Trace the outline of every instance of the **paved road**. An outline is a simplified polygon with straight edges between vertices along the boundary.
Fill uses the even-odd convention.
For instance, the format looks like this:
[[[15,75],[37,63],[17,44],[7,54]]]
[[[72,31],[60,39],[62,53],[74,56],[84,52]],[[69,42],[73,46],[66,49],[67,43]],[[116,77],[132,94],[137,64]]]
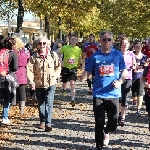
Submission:
[[[38,129],[39,121],[38,115],[37,102],[29,100],[27,101],[26,114],[23,119],[19,119],[18,111],[18,106],[12,107],[10,116],[11,116],[12,125],[5,127],[0,127],[0,150],[35,150],[95,150],[94,135],[94,122],[92,108],[92,97],[87,94],[87,88],[85,82],[79,83],[78,81],[77,86],[77,101],[78,103],[73,109],[69,103],[70,99],[69,89],[68,92],[68,96],[61,97],[59,88],[57,90],[54,104],[52,125],[53,129],[52,132],[48,133]],[[136,109],[131,107],[130,104],[127,116],[127,121],[126,126],[122,128],[119,126],[115,134],[111,134],[111,140],[110,145],[106,149],[121,150],[150,150],[150,132],[147,130],[148,126],[147,113],[145,112],[145,108],[143,105],[142,112],[142,116],[140,117],[135,116]]]

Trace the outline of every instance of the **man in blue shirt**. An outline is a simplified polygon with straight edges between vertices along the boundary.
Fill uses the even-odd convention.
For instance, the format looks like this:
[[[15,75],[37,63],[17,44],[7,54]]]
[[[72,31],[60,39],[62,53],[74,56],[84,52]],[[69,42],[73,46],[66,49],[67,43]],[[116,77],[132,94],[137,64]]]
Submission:
[[[122,55],[121,52],[116,50],[112,48],[113,38],[112,33],[107,31],[100,33],[100,35],[101,49],[94,53],[87,61],[85,68],[85,70],[82,75],[80,80],[83,81],[83,80],[87,75],[87,77],[91,76],[91,75],[94,70],[95,74],[95,78],[93,84],[93,92],[92,90],[93,98],[93,107],[95,119],[95,136],[96,146],[97,150],[103,150],[103,145],[108,145],[109,141],[109,132],[112,132],[116,130],[117,126],[118,113],[119,101],[119,97],[121,97],[121,85],[123,82],[127,74],[127,72],[124,60]],[[107,126],[104,129],[105,121],[105,111],[107,112],[108,120]]]

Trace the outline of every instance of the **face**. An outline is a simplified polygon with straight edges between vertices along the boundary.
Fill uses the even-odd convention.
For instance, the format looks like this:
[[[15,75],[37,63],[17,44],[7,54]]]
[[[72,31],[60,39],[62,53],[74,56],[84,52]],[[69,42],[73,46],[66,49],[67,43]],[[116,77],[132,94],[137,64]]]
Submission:
[[[107,50],[111,48],[113,41],[112,37],[109,33],[105,33],[107,34],[104,34],[100,40],[101,46],[102,49]]]
[[[129,46],[129,44],[128,40],[122,40],[122,41],[121,49],[125,50],[123,49],[127,50]]]
[[[89,42],[93,42],[95,38],[92,36],[89,37]]]
[[[42,52],[46,52],[47,44],[47,40],[43,38],[44,39],[40,39],[38,42],[38,49]]]
[[[70,38],[70,41],[71,45],[76,45],[78,41],[77,37],[74,36]]]
[[[134,47],[136,52],[140,52],[142,49],[142,48],[141,44],[136,44],[135,47]]]

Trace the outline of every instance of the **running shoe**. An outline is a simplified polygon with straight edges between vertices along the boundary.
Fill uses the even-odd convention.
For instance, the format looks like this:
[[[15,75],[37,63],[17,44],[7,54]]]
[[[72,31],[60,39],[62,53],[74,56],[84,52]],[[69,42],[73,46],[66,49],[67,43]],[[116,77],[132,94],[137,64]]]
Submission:
[[[109,132],[107,135],[104,131],[104,138],[103,142],[104,146],[108,146],[109,142]]]

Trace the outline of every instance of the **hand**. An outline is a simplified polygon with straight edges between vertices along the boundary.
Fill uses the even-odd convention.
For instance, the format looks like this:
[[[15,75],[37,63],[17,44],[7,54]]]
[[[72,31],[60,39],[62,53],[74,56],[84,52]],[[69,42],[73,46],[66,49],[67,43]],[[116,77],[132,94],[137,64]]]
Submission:
[[[118,80],[115,80],[113,83],[114,88],[119,88],[121,86],[122,82]]]
[[[146,88],[150,88],[150,84],[147,82],[146,81],[144,85],[145,87]]]
[[[1,76],[5,77],[6,75],[6,71],[2,71],[0,74]]]
[[[145,61],[144,66],[148,66],[149,64],[150,63],[146,62]]]
[[[31,90],[35,90],[35,85],[34,82],[31,86]]]
[[[136,69],[137,66],[134,64],[133,63],[132,69]]]

